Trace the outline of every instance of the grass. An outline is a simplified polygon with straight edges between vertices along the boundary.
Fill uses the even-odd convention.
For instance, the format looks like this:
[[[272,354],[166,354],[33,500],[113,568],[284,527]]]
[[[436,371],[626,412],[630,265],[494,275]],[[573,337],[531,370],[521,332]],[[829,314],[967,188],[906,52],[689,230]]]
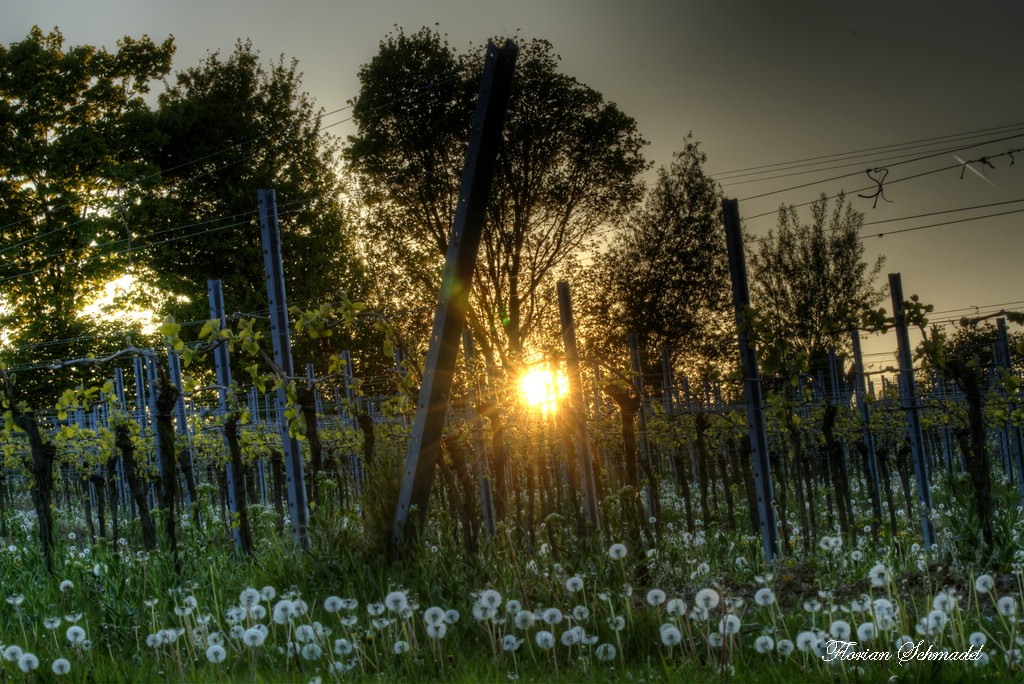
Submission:
[[[861,535],[861,548],[849,549],[832,540],[809,557],[763,564],[757,539],[716,529],[686,533],[676,518],[679,503],[666,496],[662,534],[654,541],[633,538],[624,523],[608,533],[626,547],[625,555],[611,554],[598,533],[580,539],[555,515],[539,527],[538,537],[547,540],[532,550],[520,531],[506,526],[475,555],[466,554],[445,513],[434,515],[417,552],[400,565],[388,565],[380,549],[381,530],[357,515],[323,511],[314,517],[311,548],[303,554],[275,534],[273,520],[256,510],[257,549],[252,558],[237,558],[227,536],[187,528],[182,541],[183,574],[177,575],[166,552],[144,553],[135,549],[135,528],[123,540],[83,543],[84,524],[67,513],[59,517],[58,573],[45,576],[28,515],[9,520],[14,534],[0,551],[0,578],[7,601],[0,603],[0,643],[5,657],[28,651],[39,659],[38,669],[22,672],[33,660],[0,659],[0,677],[44,681],[308,682],[313,681],[578,682],[791,681],[1011,681],[1021,679],[1019,618],[1022,574],[1018,563],[993,574],[991,590],[981,593],[975,589],[976,568],[965,565],[955,545],[928,555],[910,542],[916,521],[901,518],[908,535],[882,545],[870,534]],[[937,662],[828,664],[820,658],[833,635],[859,643],[858,649],[896,652],[899,636],[961,652],[982,634],[987,664]],[[450,611],[442,629],[426,621],[429,607]],[[262,592],[258,601],[242,611],[243,590]],[[869,642],[855,635],[869,621],[879,636]],[[58,677],[51,668],[58,658],[66,659],[71,671]],[[1020,520],[1005,523],[1014,543],[1019,543]],[[71,626],[83,629],[85,640],[72,644]],[[778,652],[780,641],[795,645],[789,655]],[[893,616],[884,617],[882,600],[892,603]]]

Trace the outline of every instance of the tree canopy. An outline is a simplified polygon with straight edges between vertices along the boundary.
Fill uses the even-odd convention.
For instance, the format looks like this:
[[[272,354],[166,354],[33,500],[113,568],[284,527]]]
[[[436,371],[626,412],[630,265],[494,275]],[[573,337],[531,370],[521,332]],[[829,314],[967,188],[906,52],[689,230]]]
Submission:
[[[864,216],[852,207],[842,194],[833,202],[824,194],[810,206],[811,223],[801,223],[796,207],[783,205],[779,211],[777,228],[759,240],[751,255],[751,279],[752,303],[765,332],[775,340],[784,340],[789,347],[784,353],[791,358],[801,357],[805,362],[817,363],[826,357],[829,346],[844,352],[849,345],[849,327],[857,322],[860,310],[877,306],[884,296],[885,288],[875,283],[884,263],[884,256],[879,256],[871,266],[864,259],[864,245],[859,236]]]
[[[612,224],[632,207],[643,191],[639,175],[647,166],[640,150],[645,143],[632,119],[589,87],[558,71],[558,57],[548,41],[520,41],[515,79],[485,225],[469,320],[487,358],[515,366],[553,301],[554,275],[584,246],[600,226]],[[437,31],[427,28],[410,35],[399,29],[381,42],[379,53],[359,71],[361,89],[352,109],[358,133],[350,137],[345,156],[359,178],[362,199],[367,203],[368,240],[386,249],[387,269],[419,291],[422,303],[434,300],[454,212],[480,72],[479,53],[457,53]]]
[[[612,237],[606,250],[602,251],[584,276],[585,324],[591,350],[596,356],[622,352],[629,332],[637,334],[639,342],[654,354],[667,347],[673,364],[684,368],[694,378],[721,362],[735,335],[730,317],[731,293],[722,217],[722,194],[720,186],[703,171],[708,156],[699,149],[699,143],[689,135],[669,166],[659,168],[655,184],[649,189],[644,202]]]
[[[165,296],[164,309],[180,318],[199,320],[207,318],[207,279],[222,279],[227,306],[231,311],[252,312],[266,309],[266,300],[265,279],[257,201],[258,189],[276,189],[289,302],[294,303],[325,296],[340,289],[358,292],[364,280],[341,196],[336,140],[322,130],[322,112],[302,89],[298,64],[282,57],[266,65],[250,42],[239,42],[229,56],[211,52],[199,65],[176,73],[174,83],[160,97],[156,120],[160,138],[152,153],[162,173],[152,199],[135,214],[140,252]]]
[[[4,353],[6,365],[37,360],[29,343],[47,343],[46,357],[77,355],[86,347],[96,352],[95,324],[79,315],[81,307],[124,268],[127,231],[123,209],[139,196],[140,181],[149,171],[143,150],[152,132],[148,118],[149,108],[143,99],[152,82],[168,73],[174,51],[173,37],[158,45],[145,35],[140,39],[122,38],[114,51],[90,46],[66,46],[59,29],[45,34],[36,26],[25,40],[0,48],[0,297],[0,324],[10,345]]]

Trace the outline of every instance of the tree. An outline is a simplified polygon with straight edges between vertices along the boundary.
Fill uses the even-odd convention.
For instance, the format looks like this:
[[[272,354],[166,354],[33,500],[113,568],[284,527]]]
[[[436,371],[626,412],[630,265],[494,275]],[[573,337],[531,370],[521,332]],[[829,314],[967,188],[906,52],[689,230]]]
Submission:
[[[634,212],[587,271],[584,281],[590,283],[582,300],[587,303],[584,314],[592,355],[622,354],[628,333],[636,333],[639,342],[653,353],[668,347],[673,364],[682,366],[694,377],[722,365],[735,335],[730,317],[731,293],[721,209],[722,195],[720,186],[703,171],[708,157],[690,135],[669,166],[660,168],[654,186],[649,189],[643,206]]]
[[[0,325],[10,346],[2,353],[5,365],[39,361],[40,354],[48,358],[81,355],[83,338],[96,331],[94,324],[80,315],[81,306],[123,269],[126,228],[122,209],[136,198],[147,169],[141,150],[151,132],[145,95],[151,82],[167,74],[174,51],[173,38],[156,45],[149,37],[120,39],[114,52],[91,46],[65,47],[63,35],[56,29],[46,35],[36,26],[25,40],[0,49],[0,302]],[[35,343],[46,344],[45,353],[31,349]],[[37,383],[49,382],[43,374],[36,375]],[[97,351],[94,339],[86,341]]]
[[[520,360],[551,302],[555,274],[602,226],[614,222],[633,206],[643,190],[638,175],[647,167],[640,151],[645,142],[637,131],[635,121],[586,85],[557,71],[558,58],[549,42],[533,40],[520,43],[514,84],[487,215],[469,319],[486,358],[512,367]],[[378,55],[358,72],[362,87],[352,109],[358,133],[350,137],[345,157],[359,177],[361,195],[370,208],[368,237],[373,244],[386,246],[386,266],[419,292],[420,303],[435,301],[439,276],[454,213],[480,69],[478,54],[459,55],[436,31],[426,28],[408,36],[401,29],[382,40]]]
[[[782,339],[789,348],[784,352],[788,359],[802,358],[814,365],[823,361],[830,346],[844,352],[849,344],[849,328],[857,321],[860,310],[878,305],[886,291],[874,283],[884,264],[884,256],[879,256],[872,266],[864,261],[864,246],[859,235],[864,215],[853,208],[841,193],[830,207],[829,197],[823,195],[811,205],[811,224],[801,224],[795,206],[780,206],[777,229],[760,239],[751,254],[751,278],[752,301],[762,327],[762,333],[777,341]]]
[[[156,119],[161,138],[151,151],[162,173],[153,197],[135,213],[139,254],[153,274],[155,283],[167,294],[164,310],[188,321],[208,318],[207,279],[221,278],[229,311],[256,312],[267,307],[265,282],[257,193],[258,189],[276,189],[288,297],[291,304],[329,296],[341,288],[361,296],[362,271],[349,226],[337,169],[338,142],[323,130],[322,113],[301,87],[301,77],[296,61],[286,62],[283,57],[266,67],[250,42],[238,42],[229,57],[212,52],[198,65],[175,74],[175,83],[160,96]]]

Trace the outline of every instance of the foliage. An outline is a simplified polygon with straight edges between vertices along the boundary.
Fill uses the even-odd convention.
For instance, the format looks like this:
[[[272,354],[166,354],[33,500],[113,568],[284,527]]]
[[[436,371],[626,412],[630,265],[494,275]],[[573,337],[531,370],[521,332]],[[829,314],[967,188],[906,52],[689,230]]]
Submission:
[[[172,37],[157,45],[147,36],[119,40],[115,51],[89,46],[65,47],[63,35],[57,29],[46,35],[36,26],[25,40],[0,49],[0,275],[0,322],[7,344],[18,345],[4,351],[5,365],[39,360],[33,343],[46,343],[47,358],[79,355],[86,346],[95,351],[98,345],[86,337],[97,329],[80,315],[80,307],[99,294],[106,282],[119,275],[126,266],[125,248],[130,242],[124,209],[137,200],[149,168],[142,152],[153,135],[144,98],[152,82],[168,73],[174,49]],[[32,384],[45,385],[52,379],[37,373]]]
[[[830,346],[844,352],[849,346],[849,329],[857,323],[860,310],[878,305],[886,291],[874,283],[885,261],[882,255],[871,265],[864,261],[864,246],[859,237],[864,215],[854,209],[842,194],[831,203],[825,195],[811,205],[811,223],[801,223],[795,206],[780,206],[777,228],[758,241],[757,248],[750,253],[752,303],[764,328],[762,335],[787,342],[787,357],[803,356],[811,364],[821,363]]]
[[[712,367],[724,365],[734,337],[729,274],[721,212],[722,194],[720,186],[703,171],[708,158],[691,135],[686,138],[684,148],[676,153],[670,166],[660,168],[654,186],[648,189],[644,205],[634,212],[580,279],[580,327],[588,333],[588,350],[594,357],[621,354],[628,333],[636,333],[642,347],[655,352],[668,347],[674,367],[683,367],[694,381],[706,376]]]
[[[645,143],[637,131],[635,121],[589,87],[557,71],[559,58],[548,41],[520,41],[516,73],[485,226],[469,322],[487,358],[515,364],[538,331],[538,323],[552,304],[553,277],[572,254],[587,244],[598,227],[612,223],[634,204],[640,193],[639,175],[647,166],[639,150]],[[379,54],[360,70],[361,90],[352,107],[357,133],[350,137],[345,157],[359,177],[361,195],[368,208],[367,237],[372,245],[388,245],[381,265],[399,287],[411,288],[418,302],[430,302],[436,295],[440,269],[452,224],[480,69],[478,54],[458,54],[438,32],[427,28],[410,35],[400,29],[381,42]],[[396,291],[385,286],[378,294],[383,299],[395,296]]]
[[[337,171],[337,142],[322,128],[323,113],[303,90],[297,63],[282,58],[266,64],[250,42],[238,42],[230,55],[209,54],[199,65],[175,73],[175,81],[160,97],[156,121],[161,137],[151,152],[160,169],[160,185],[133,216],[142,229],[135,238],[158,286],[166,293],[162,308],[180,320],[204,320],[207,316],[207,279],[221,278],[228,311],[257,312],[266,308],[265,280],[257,195],[258,189],[276,189],[287,295],[293,303],[328,296],[342,288],[358,294],[363,286],[362,263],[356,252]]]

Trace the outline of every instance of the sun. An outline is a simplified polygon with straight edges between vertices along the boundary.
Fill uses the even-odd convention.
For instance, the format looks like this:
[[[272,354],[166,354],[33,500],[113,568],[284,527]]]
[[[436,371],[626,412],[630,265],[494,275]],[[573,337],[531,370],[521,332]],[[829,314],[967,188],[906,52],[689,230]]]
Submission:
[[[559,399],[567,394],[568,384],[564,374],[560,372],[556,373],[549,368],[537,366],[531,369],[522,375],[520,379],[520,388],[526,403],[532,407],[539,407],[543,411],[554,410]]]

